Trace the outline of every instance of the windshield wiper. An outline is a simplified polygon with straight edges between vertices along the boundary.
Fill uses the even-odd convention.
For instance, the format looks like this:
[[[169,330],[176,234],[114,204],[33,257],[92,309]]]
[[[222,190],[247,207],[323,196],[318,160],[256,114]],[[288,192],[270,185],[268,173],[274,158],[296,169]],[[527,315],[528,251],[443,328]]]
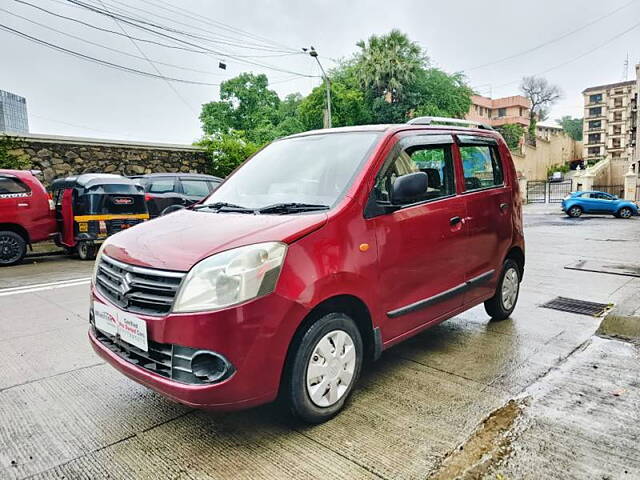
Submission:
[[[213,202],[215,203],[198,205],[193,207],[192,206],[193,210],[200,210],[209,209],[218,211],[231,212],[240,212],[253,213],[253,210],[242,206],[230,203],[224,202]]]
[[[256,212],[260,214],[267,213],[282,213],[280,214],[294,213],[306,211],[314,211],[327,210],[331,207],[327,205],[317,204],[312,204],[291,202],[289,203],[278,203],[270,205],[257,209]]]

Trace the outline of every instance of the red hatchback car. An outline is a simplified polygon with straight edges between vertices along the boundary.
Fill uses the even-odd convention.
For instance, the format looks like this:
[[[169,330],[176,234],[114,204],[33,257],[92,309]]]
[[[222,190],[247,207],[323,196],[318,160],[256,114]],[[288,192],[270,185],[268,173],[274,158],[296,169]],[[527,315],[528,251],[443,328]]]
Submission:
[[[57,231],[57,227],[54,206],[44,187],[32,171],[12,170],[0,169],[0,266],[12,265],[20,262],[26,254],[28,245],[53,238]]]
[[[404,125],[380,125],[306,132],[273,142],[242,165],[205,202],[111,236],[101,248],[93,279],[89,337],[96,352],[125,375],[175,400],[194,407],[225,410],[249,407],[281,398],[296,416],[311,423],[326,421],[342,409],[366,361],[375,359],[388,347],[483,302],[492,319],[506,319],[515,308],[524,268],[524,249],[520,194],[511,155],[501,136],[489,127],[467,128],[469,122],[423,117]]]

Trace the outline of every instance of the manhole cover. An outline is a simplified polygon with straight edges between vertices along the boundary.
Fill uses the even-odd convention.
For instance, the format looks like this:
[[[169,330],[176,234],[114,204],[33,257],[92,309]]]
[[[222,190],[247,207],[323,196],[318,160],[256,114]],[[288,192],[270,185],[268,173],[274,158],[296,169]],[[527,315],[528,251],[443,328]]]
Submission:
[[[580,300],[563,297],[556,297],[556,298],[542,305],[543,308],[548,308],[573,313],[595,316],[600,315],[611,305],[599,303]]]

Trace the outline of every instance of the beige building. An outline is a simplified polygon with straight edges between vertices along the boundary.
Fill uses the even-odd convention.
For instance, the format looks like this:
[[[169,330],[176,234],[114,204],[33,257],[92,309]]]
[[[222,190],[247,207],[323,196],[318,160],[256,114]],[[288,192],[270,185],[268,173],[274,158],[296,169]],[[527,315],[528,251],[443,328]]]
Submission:
[[[529,126],[530,101],[525,97],[520,95],[494,99],[477,95],[471,97],[472,104],[469,112],[464,119],[485,123],[493,127],[498,127],[507,124],[518,124],[526,128]]]
[[[611,163],[611,177],[617,178],[625,173],[634,154],[637,137],[637,80],[633,80],[588,88],[583,91],[584,101],[584,115],[583,138],[585,149],[585,159],[592,165],[601,160],[609,159]]]

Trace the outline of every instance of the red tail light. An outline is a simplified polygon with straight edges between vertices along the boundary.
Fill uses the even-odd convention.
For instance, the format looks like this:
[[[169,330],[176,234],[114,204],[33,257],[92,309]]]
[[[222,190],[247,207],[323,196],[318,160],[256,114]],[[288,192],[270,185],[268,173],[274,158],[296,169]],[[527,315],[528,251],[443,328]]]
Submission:
[[[145,195],[145,201],[149,201],[154,198],[151,194],[147,193]]]

